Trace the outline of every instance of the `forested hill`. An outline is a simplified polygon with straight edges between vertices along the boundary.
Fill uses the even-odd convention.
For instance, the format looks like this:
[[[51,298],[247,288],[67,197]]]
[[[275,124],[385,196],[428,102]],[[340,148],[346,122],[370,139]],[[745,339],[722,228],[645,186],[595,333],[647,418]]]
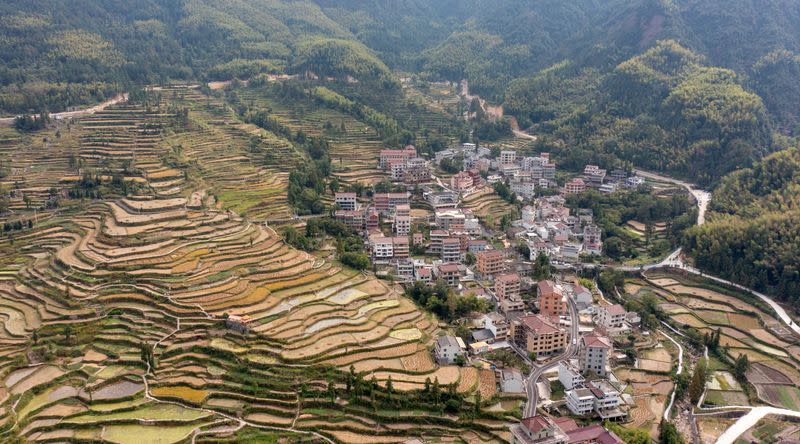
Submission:
[[[791,80],[798,70],[800,47],[800,7],[795,0],[493,0],[228,0],[223,2],[207,0],[0,0],[0,109],[8,111],[41,106],[61,107],[102,97],[130,82],[143,83],[171,80],[246,77],[262,72],[279,72],[317,69],[321,75],[353,74],[388,81],[388,68],[423,73],[434,79],[469,80],[474,91],[497,102],[503,101],[509,80],[530,77],[563,60],[578,67],[606,71],[649,48],[659,40],[672,39],[705,58],[708,65],[732,69],[745,79],[746,86],[759,92],[779,125],[791,129],[797,122],[800,92]]]
[[[704,269],[759,290],[774,294],[782,300],[796,304],[800,299],[800,193],[800,148],[791,148],[776,153],[755,164],[753,168],[741,170],[726,177],[716,189],[708,217],[709,223],[690,230],[685,243],[686,251],[696,258],[697,265]]]

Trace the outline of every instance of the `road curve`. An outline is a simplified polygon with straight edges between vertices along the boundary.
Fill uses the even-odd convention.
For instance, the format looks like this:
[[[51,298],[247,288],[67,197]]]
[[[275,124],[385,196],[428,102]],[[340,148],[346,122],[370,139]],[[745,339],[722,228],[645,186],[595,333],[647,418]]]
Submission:
[[[49,115],[51,119],[59,120],[63,119],[80,117],[93,114],[97,112],[105,109],[110,106],[125,102],[127,102],[129,96],[128,93],[121,93],[110,99],[95,106],[79,110],[55,113]],[[1,118],[0,119],[0,126],[12,126],[15,120],[18,116]]]
[[[556,366],[561,362],[573,358],[578,351],[579,319],[577,307],[573,299],[568,297],[567,299],[570,312],[570,319],[571,321],[569,342],[565,352],[541,366],[537,367],[535,366],[527,380],[526,389],[528,399],[523,411],[523,418],[535,416],[538,403],[538,392],[536,386],[538,380],[540,376]]]

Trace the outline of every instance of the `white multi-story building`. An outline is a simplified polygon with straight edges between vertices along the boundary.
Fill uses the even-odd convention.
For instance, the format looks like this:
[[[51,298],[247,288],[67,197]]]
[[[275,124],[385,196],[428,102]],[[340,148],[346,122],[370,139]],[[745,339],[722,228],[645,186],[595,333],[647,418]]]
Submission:
[[[492,332],[496,341],[506,340],[509,333],[509,326],[505,317],[496,312],[491,312],[483,316],[483,322],[484,328]]]
[[[399,215],[395,214],[393,221],[393,228],[395,235],[400,236],[409,236],[411,229],[411,217],[406,215]]]
[[[568,408],[573,414],[582,416],[590,414],[594,409],[594,402],[595,398],[591,391],[583,386],[566,391],[566,404]]]
[[[499,158],[500,164],[505,165],[513,165],[516,161],[516,151],[510,150],[502,150]]]
[[[434,353],[438,362],[441,364],[452,364],[458,356],[463,356],[465,347],[461,338],[450,336],[439,336],[435,344]]]
[[[372,248],[373,258],[377,260],[384,260],[391,259],[394,255],[393,240],[389,237],[374,237],[370,239],[372,244]]]
[[[524,198],[529,199],[533,198],[536,194],[536,190],[537,182],[532,180],[512,180],[510,183],[510,187],[511,191]]]
[[[626,314],[626,310],[620,304],[614,304],[616,305],[604,306],[599,307],[598,312],[598,319],[600,324],[609,329],[618,329],[623,327],[624,325]]]
[[[579,358],[580,368],[582,372],[593,372],[598,375],[604,377],[608,374],[608,361],[613,349],[611,341],[606,337],[593,332],[585,334],[581,339],[580,344]]]
[[[356,211],[358,208],[357,196],[356,193],[348,192],[336,192],[335,195],[335,203],[340,210],[347,211]]]
[[[571,390],[584,384],[585,380],[579,369],[570,363],[565,361],[559,362],[558,372],[559,380],[566,390]]]

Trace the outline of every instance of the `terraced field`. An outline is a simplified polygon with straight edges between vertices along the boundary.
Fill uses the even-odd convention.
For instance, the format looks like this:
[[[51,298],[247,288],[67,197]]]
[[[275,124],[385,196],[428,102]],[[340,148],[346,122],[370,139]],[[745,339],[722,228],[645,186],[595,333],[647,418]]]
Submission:
[[[704,334],[719,330],[721,334],[720,344],[725,347],[730,357],[735,358],[742,354],[747,354],[752,368],[748,373],[748,380],[754,385],[761,400],[774,405],[794,409],[799,397],[800,373],[797,369],[800,362],[800,341],[781,327],[779,321],[763,308],[755,305],[725,289],[680,274],[648,273],[647,281],[630,281],[625,290],[639,296],[650,293],[660,299],[659,307],[678,325],[692,327]],[[747,400],[722,382],[722,387],[712,387],[709,402],[717,404],[731,404]]]
[[[498,196],[492,187],[488,186],[483,189],[468,196],[462,201],[462,207],[471,211],[483,222],[491,226],[498,226],[503,215],[512,214],[515,208]]]
[[[171,124],[172,114],[129,106],[105,111],[78,123],[82,135],[75,148],[86,161],[112,170],[128,158],[142,186],[125,198],[89,201],[63,208],[61,212],[22,235],[0,241],[0,382],[0,433],[30,441],[175,442],[275,434],[329,442],[402,442],[410,437],[453,438],[489,442],[509,439],[504,414],[488,413],[473,422],[446,410],[438,391],[417,395],[422,401],[407,403],[404,392],[422,390],[430,383],[461,395],[468,404],[479,390],[484,401],[496,403],[494,380],[472,368],[437,367],[430,361],[429,346],[437,333],[436,323],[394,289],[370,276],[288,247],[268,224],[253,221],[287,210],[279,195],[285,169],[260,166],[241,148],[253,133],[287,163],[296,155],[277,138],[236,121],[223,105],[193,89],[164,91],[164,102],[190,108],[190,122],[183,128]],[[247,210],[247,218],[225,207]],[[241,194],[253,197],[236,204]]]
[[[384,180],[384,173],[377,169],[380,150],[386,148],[376,130],[368,124],[340,111],[323,107],[311,100],[288,99],[277,95],[275,91],[268,87],[235,90],[236,100],[241,103],[251,104],[257,108],[271,110],[270,115],[284,125],[294,131],[302,131],[311,136],[324,137],[329,140],[331,148],[330,153],[333,173],[344,183],[360,182],[369,185]]]

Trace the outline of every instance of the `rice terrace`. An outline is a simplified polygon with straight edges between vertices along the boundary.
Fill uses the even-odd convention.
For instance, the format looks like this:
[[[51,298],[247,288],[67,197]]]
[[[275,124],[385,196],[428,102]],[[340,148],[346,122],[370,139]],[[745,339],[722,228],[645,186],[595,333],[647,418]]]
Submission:
[[[60,211],[40,215],[33,229],[3,240],[1,303],[3,353],[2,428],[32,441],[178,442],[223,434],[235,437],[275,435],[310,441],[403,441],[409,436],[469,436],[476,440],[502,439],[507,433],[502,414],[489,414],[468,423],[445,411],[447,399],[471,400],[480,392],[485,401],[495,396],[493,375],[486,386],[477,369],[434,365],[427,348],[438,332],[437,322],[400,294],[392,284],[288,246],[264,218],[287,219],[285,169],[299,156],[285,140],[259,139],[277,158],[274,167],[260,167],[247,162],[248,145],[259,128],[236,121],[222,104],[192,88],[161,89],[162,102],[120,105],[62,125],[45,136],[53,153],[45,164],[35,157],[41,153],[35,146],[14,156],[14,167],[28,168],[20,188],[26,191],[91,180],[72,173],[76,165],[118,167],[117,185],[131,188],[127,198],[84,200],[82,206],[61,206]],[[178,106],[191,109],[191,133],[172,130]],[[4,150],[20,150],[19,141],[5,138]]]
[[[187,444],[757,444],[800,443],[800,3],[796,0],[179,0],[0,0],[0,444],[46,443]]]

